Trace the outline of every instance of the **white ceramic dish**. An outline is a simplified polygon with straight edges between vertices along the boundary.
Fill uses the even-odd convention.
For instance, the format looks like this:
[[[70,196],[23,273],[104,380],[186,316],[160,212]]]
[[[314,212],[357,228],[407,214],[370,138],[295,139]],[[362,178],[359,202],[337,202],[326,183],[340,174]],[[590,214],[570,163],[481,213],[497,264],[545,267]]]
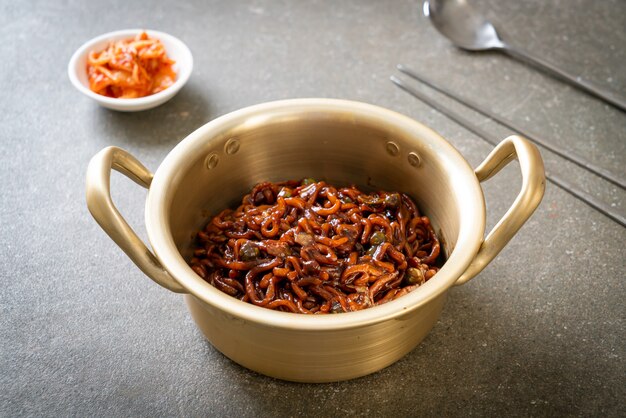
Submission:
[[[164,103],[176,95],[188,80],[193,68],[193,58],[190,50],[182,41],[168,34],[158,31],[143,29],[127,29],[104,34],[92,39],[81,46],[71,57],[68,67],[68,74],[71,82],[79,91],[94,100],[102,106],[113,110],[130,112],[151,109]],[[103,96],[90,90],[86,68],[88,53],[93,50],[98,51],[104,49],[110,42],[134,37],[134,36],[144,31],[152,38],[159,39],[163,44],[168,56],[176,62],[173,67],[177,75],[177,79],[173,85],[158,93],[145,97],[129,99],[120,99]]]

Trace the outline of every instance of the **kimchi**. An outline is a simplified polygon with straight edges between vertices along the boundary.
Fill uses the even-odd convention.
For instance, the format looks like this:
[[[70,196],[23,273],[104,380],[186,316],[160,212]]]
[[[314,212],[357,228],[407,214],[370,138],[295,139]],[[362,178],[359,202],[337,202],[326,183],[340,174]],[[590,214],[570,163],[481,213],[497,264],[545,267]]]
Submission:
[[[176,81],[176,74],[172,66],[176,63],[167,56],[164,46],[158,39],[150,38],[145,31],[132,38],[112,42],[102,51],[91,51],[88,56],[87,63],[87,69],[90,89],[100,95],[116,98],[138,98],[154,94],[164,90],[171,86]]]

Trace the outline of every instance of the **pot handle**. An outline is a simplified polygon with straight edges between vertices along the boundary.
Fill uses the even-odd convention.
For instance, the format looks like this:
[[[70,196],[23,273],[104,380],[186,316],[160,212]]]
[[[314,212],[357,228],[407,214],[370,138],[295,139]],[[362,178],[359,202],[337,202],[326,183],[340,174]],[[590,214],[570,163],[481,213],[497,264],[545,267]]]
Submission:
[[[522,187],[513,204],[483,241],[476,256],[467,269],[454,284],[459,285],[464,284],[484,269],[487,264],[492,261],[533,213],[539,204],[543,196],[545,188],[545,175],[543,162],[540,154],[536,146],[526,139],[517,135],[513,135],[500,142],[479,166],[475,170],[476,176],[480,182],[486,181],[497,173],[512,160],[518,159],[522,175]]]
[[[89,163],[86,182],[86,197],[88,209],[101,227],[109,236],[145,274],[158,284],[176,293],[186,293],[185,289],[177,282],[171,276],[162,266],[154,254],[150,251],[124,219],[112,202],[110,191],[110,175],[113,168],[143,187],[149,188],[153,177],[152,173],[128,152],[117,147],[107,147],[94,156]]]

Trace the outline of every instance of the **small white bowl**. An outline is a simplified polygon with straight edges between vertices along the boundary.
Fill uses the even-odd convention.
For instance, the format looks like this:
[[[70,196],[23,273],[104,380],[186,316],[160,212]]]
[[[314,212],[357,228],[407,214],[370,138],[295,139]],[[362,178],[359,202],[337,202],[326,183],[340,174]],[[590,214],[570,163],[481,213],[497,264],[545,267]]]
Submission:
[[[71,57],[68,67],[68,74],[71,82],[78,90],[95,101],[102,106],[113,110],[129,112],[139,111],[153,108],[164,103],[172,98],[184,85],[188,80],[193,68],[193,57],[188,47],[180,40],[168,34],[159,31],[139,29],[128,29],[107,33],[92,39],[81,46]],[[139,98],[125,99],[113,98],[101,95],[90,90],[87,71],[87,58],[90,51],[101,51],[112,41],[132,38],[143,31],[147,33],[149,37],[158,39],[163,43],[168,57],[175,61],[173,68],[177,75],[175,83],[162,91],[155,94]]]

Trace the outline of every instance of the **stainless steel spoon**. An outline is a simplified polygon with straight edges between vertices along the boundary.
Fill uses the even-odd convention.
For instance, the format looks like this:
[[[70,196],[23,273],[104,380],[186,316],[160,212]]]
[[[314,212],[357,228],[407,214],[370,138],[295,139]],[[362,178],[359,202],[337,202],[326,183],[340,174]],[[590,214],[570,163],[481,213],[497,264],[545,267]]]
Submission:
[[[503,52],[514,58],[539,68],[544,71],[589,93],[626,112],[626,100],[602,89],[576,76],[572,75],[537,57],[527,52],[511,46],[501,39],[495,28],[485,17],[478,13],[468,4],[467,0],[425,0],[423,9],[424,13],[431,21],[438,31],[459,47],[469,51],[498,50]]]

